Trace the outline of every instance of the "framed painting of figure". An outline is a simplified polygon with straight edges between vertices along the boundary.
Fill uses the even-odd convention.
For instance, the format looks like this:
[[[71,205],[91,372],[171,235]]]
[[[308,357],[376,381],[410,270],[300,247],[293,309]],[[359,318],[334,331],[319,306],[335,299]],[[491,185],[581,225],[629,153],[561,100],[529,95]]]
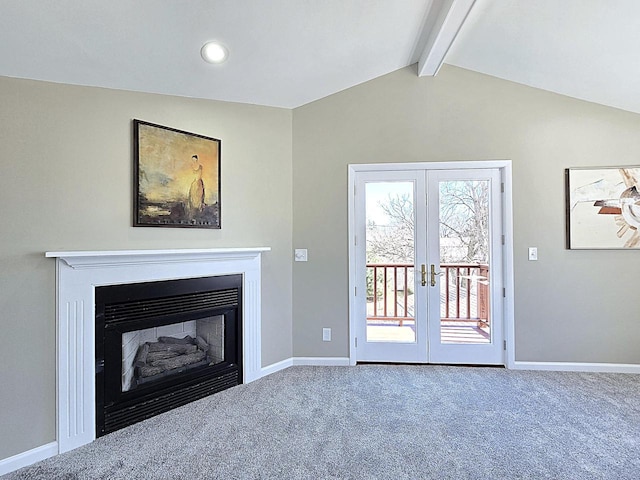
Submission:
[[[622,166],[620,167],[583,168],[570,168],[565,171],[566,189],[566,218],[567,222],[566,247],[570,249],[640,249],[640,166]]]
[[[139,227],[175,227],[221,229],[221,140],[138,120],[134,120],[134,216],[133,225]]]

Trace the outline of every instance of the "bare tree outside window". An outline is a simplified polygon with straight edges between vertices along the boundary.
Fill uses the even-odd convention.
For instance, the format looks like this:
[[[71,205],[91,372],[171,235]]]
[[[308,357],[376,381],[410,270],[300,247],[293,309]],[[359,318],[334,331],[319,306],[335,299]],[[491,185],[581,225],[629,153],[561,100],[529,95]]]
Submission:
[[[442,263],[488,263],[489,244],[488,239],[489,226],[488,181],[464,181],[440,182],[440,237],[442,257]],[[415,229],[413,204],[411,195],[404,193],[388,194],[385,200],[378,201],[379,208],[385,214],[386,222],[381,224],[369,219],[367,223],[367,262],[396,263],[414,263],[414,235]]]
[[[446,181],[440,183],[440,224],[441,262],[446,263],[462,262],[467,263],[488,263],[489,241],[488,237],[489,227],[489,206],[488,202],[489,194],[489,181]]]
[[[385,215],[387,222],[383,224],[369,219],[367,223],[367,248],[369,261],[373,260],[384,263],[414,263],[414,234],[415,228],[413,203],[409,194],[402,193],[388,194],[386,201],[378,201],[379,208]]]
[[[372,298],[375,290],[379,299],[384,296],[383,292],[390,288],[397,288],[401,290],[410,289],[414,281],[413,267],[415,254],[414,238],[415,226],[413,196],[414,186],[412,182],[375,182],[367,185],[366,262],[370,265],[407,265],[411,268],[398,270],[378,270],[374,283],[374,268],[367,268],[367,296]],[[388,280],[384,286],[384,278]]]

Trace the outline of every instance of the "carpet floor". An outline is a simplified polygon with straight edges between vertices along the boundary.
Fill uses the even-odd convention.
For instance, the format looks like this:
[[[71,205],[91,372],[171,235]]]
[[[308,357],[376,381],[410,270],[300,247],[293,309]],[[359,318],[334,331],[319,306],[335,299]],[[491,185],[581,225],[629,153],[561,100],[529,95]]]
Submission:
[[[235,387],[105,436],[88,445],[6,475],[1,480],[36,479],[90,480],[99,479],[424,479],[640,479],[640,376],[625,374],[578,373],[514,371],[494,368],[392,365],[363,365],[355,367],[292,367],[246,385]]]

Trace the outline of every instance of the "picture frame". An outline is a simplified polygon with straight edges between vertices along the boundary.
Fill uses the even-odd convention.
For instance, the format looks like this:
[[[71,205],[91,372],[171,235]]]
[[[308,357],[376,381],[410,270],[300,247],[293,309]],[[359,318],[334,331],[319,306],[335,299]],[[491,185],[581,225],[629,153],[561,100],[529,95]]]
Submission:
[[[134,119],[133,124],[134,148],[134,202],[133,227],[167,227],[221,229],[221,140],[206,136]]]
[[[640,166],[613,166],[611,167],[597,167],[569,168],[565,170],[566,202],[566,249],[622,249],[627,250],[640,249]]]

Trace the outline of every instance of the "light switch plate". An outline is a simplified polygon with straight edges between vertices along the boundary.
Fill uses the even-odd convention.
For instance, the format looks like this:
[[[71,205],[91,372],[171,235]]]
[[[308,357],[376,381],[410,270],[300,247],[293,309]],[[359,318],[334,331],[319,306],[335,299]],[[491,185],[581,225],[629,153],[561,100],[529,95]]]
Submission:
[[[528,252],[528,257],[529,261],[537,261],[538,259],[538,254],[537,247],[529,247]]]
[[[308,260],[308,254],[307,249],[295,249],[294,252],[294,260],[297,262],[307,262]]]

